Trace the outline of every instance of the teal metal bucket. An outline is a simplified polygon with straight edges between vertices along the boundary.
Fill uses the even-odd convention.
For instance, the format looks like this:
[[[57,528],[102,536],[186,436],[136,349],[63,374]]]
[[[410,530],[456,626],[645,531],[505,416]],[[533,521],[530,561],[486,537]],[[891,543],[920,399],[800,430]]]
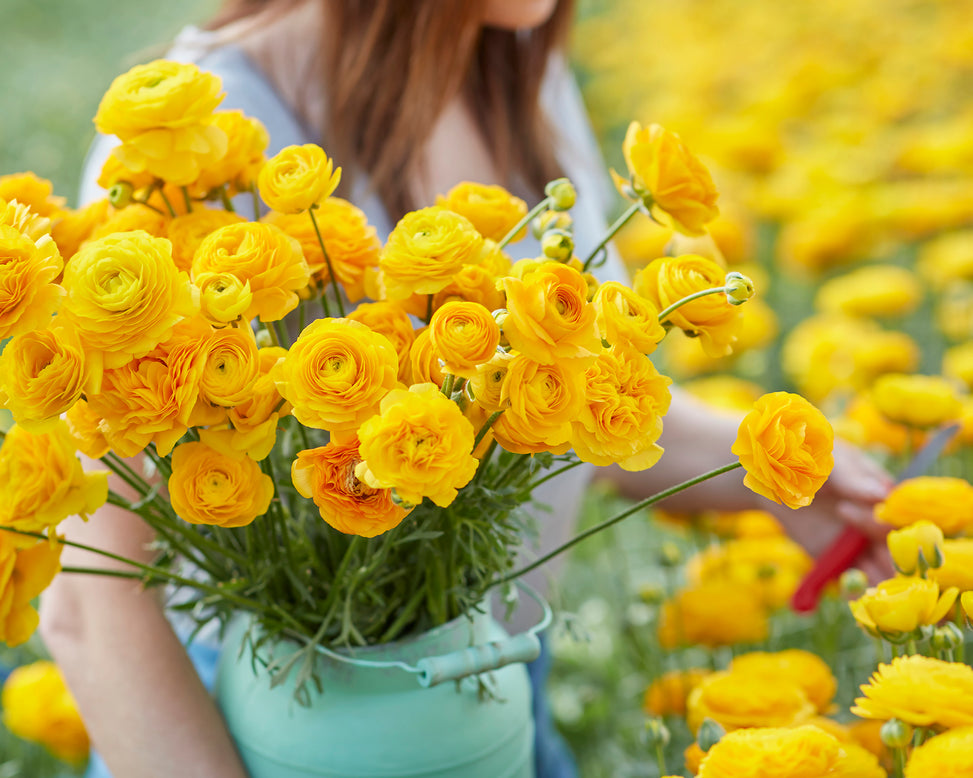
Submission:
[[[533,752],[534,726],[531,711],[531,688],[524,662],[536,658],[540,648],[536,633],[551,620],[545,603],[545,620],[539,627],[512,638],[485,612],[456,620],[411,640],[360,649],[345,655],[322,653],[316,660],[323,693],[311,688],[311,704],[305,708],[294,700],[292,678],[270,689],[270,678],[258,661],[255,669],[249,646],[238,650],[249,624],[244,616],[229,625],[213,691],[251,778],[534,778]],[[494,694],[484,699],[478,692],[477,673],[483,677]],[[297,649],[277,646],[275,659]]]

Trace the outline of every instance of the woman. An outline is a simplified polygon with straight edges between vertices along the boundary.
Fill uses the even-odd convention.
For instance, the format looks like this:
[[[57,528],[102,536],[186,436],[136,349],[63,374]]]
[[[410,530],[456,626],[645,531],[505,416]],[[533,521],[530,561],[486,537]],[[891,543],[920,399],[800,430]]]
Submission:
[[[231,0],[209,31],[183,34],[171,56],[194,59],[223,78],[227,98],[222,107],[239,108],[264,122],[271,134],[271,153],[287,144],[319,141],[345,169],[350,197],[383,235],[403,212],[430,202],[462,180],[501,184],[534,201],[547,180],[566,172],[581,193],[575,212],[579,253],[599,239],[608,205],[600,160],[575,87],[559,53],[571,12],[571,1],[535,0]],[[59,577],[43,598],[42,635],[67,676],[98,749],[115,776],[216,776],[234,778],[246,775],[219,716],[154,595],[108,577]],[[632,496],[649,493],[728,461],[737,422],[715,415],[676,392],[662,442],[667,452],[658,466],[642,474],[611,473]],[[870,527],[871,506],[888,488],[884,476],[853,451],[840,450],[836,474],[810,509],[777,511],[812,552],[820,550],[847,521]],[[108,506],[94,520],[63,525],[70,538],[136,558],[149,559],[150,532],[133,516]],[[681,495],[675,509],[720,505],[728,509],[769,505],[744,488],[738,475],[727,475]],[[549,547],[571,527],[571,510],[586,479],[573,478],[551,491],[564,507],[561,523],[546,520]],[[83,199],[94,197],[92,184],[109,145],[99,140],[89,162]],[[105,565],[68,548],[64,564]],[[539,775],[571,775],[564,762],[553,768],[539,766]],[[614,258],[607,273],[624,273]]]

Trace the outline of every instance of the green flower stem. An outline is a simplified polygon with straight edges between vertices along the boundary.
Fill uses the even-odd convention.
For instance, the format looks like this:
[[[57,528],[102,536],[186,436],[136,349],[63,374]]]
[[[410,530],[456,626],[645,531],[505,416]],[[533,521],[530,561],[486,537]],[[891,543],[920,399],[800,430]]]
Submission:
[[[892,749],[894,767],[893,774],[894,778],[904,778],[904,772],[907,760],[906,749],[905,747],[897,747]]]
[[[261,214],[260,213],[260,202],[258,196],[256,185],[253,181],[248,188],[251,194],[253,210],[253,221],[260,221]]]
[[[655,745],[655,753],[656,761],[660,771],[660,776],[665,776],[667,773],[666,765],[662,743],[657,741]]]
[[[589,255],[585,260],[583,264],[583,269],[587,271],[598,255],[619,230],[629,221],[631,217],[643,207],[642,201],[639,201],[632,204],[611,226],[606,234],[601,241]]]
[[[99,460],[127,484],[144,497],[151,491],[151,488],[144,479],[132,470],[123,460],[113,453],[109,452]]]
[[[270,339],[273,346],[277,347],[281,347],[281,344],[275,331],[271,323],[264,321],[262,324]]]
[[[482,479],[489,468],[488,465],[498,445],[497,441],[494,439],[488,447],[483,457],[481,457],[478,467],[473,479],[472,483],[479,483]],[[476,451],[476,444],[472,450]]]
[[[334,291],[339,313],[341,317],[345,317],[345,312],[337,279],[329,256],[327,251],[314,214],[314,205],[308,211],[320,247],[324,257]],[[326,294],[322,294],[322,300],[324,301],[326,317],[329,315],[326,299]]]
[[[456,376],[448,372],[445,376],[441,392],[445,397],[450,398],[452,394],[453,386],[454,385]]]
[[[218,189],[221,202],[225,210],[230,213],[237,213],[228,194],[226,185],[223,185]]]
[[[278,490],[277,501],[271,501],[271,511],[280,533],[287,563],[292,570],[297,570],[297,565],[294,559],[290,535],[282,508],[283,498]],[[279,483],[276,476],[270,455],[260,462],[261,467],[275,485]]]
[[[182,186],[181,190],[184,199],[184,203],[188,214],[193,212],[192,200],[189,193],[187,186]]]
[[[617,523],[631,515],[666,499],[690,487],[722,474],[743,467],[739,462],[733,462],[678,484],[643,500],[610,518],[580,533],[557,548],[528,565],[505,576],[494,582],[494,585],[501,585],[517,578],[541,566],[551,559],[566,551],[583,540]]]
[[[272,323],[272,327],[276,333],[279,345],[283,348],[289,349],[291,344],[283,320],[278,320],[273,322]]]
[[[911,637],[907,640],[906,647],[907,655],[915,655],[918,653],[917,644],[915,638]]]
[[[957,604],[955,607],[955,613],[954,620],[956,625],[964,635],[964,639],[958,642],[954,652],[955,657],[957,662],[965,663],[965,624],[964,611],[961,605]]]
[[[521,454],[516,456],[512,462],[507,467],[497,478],[494,485],[497,488],[501,488],[507,485],[512,478],[523,466],[530,458],[531,454]]]
[[[172,473],[171,466],[166,457],[159,455],[154,445],[145,447],[144,452],[154,463],[160,476],[168,481]]]
[[[721,286],[699,291],[683,298],[674,303],[659,313],[657,318],[660,323],[664,323],[668,316],[680,307],[694,300],[705,296],[727,292],[727,286]]]
[[[537,487],[551,479],[584,463],[580,460],[570,463],[561,468],[546,475],[535,482],[529,485],[528,489],[532,492]]]
[[[492,413],[477,433],[473,445],[472,450],[475,451],[478,447],[489,430],[502,414],[503,410],[502,409]],[[484,461],[486,461],[488,457],[484,457]]]
[[[344,581],[346,572],[362,539],[361,537],[356,535],[347,546],[338,568],[332,580],[327,597],[321,609],[324,614],[320,631],[322,637],[334,616],[334,609],[337,605],[339,592],[344,588]]]
[[[92,568],[72,566],[63,566],[59,572],[92,575],[97,575],[135,580],[144,580],[144,575],[138,573],[100,568]]]
[[[545,197],[518,222],[501,240],[497,245],[497,250],[501,250],[512,241],[521,230],[530,223],[530,221],[549,207],[553,202],[553,198],[549,197]]]
[[[163,188],[160,186],[157,190],[165,204],[169,212],[171,217],[176,218],[176,213],[171,203],[168,198],[164,192]]]

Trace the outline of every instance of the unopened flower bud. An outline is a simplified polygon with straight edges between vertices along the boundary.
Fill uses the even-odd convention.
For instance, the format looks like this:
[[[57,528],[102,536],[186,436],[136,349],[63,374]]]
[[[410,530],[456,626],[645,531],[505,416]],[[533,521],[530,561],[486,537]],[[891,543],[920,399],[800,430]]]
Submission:
[[[741,273],[734,271],[727,274],[724,281],[725,292],[728,303],[732,305],[738,305],[742,304],[754,296],[754,286],[752,280],[748,277]]]
[[[569,213],[551,210],[547,210],[535,218],[531,223],[531,231],[533,236],[539,240],[547,231],[556,229],[568,231],[573,230],[573,221]]]
[[[712,718],[705,717],[697,733],[696,741],[702,751],[707,752],[717,743],[721,740],[726,733],[725,728]]]
[[[576,191],[573,184],[566,178],[559,178],[548,183],[545,188],[545,195],[552,199],[552,208],[557,211],[562,211],[567,210],[574,206],[576,199]]]
[[[868,587],[868,580],[866,575],[860,570],[856,568],[851,568],[843,573],[840,578],[840,590],[845,597],[856,598],[864,594]]]
[[[951,622],[947,622],[940,626],[935,628],[930,639],[930,644],[933,649],[937,651],[953,651],[964,642],[964,636],[962,630],[955,624]]]
[[[670,738],[670,732],[663,722],[657,718],[652,718],[646,721],[645,728],[646,739],[650,747],[660,746],[663,748],[668,745]]]
[[[266,348],[274,345],[273,341],[267,329],[262,327],[257,330],[255,338],[258,348]]]
[[[659,605],[664,601],[665,597],[664,590],[658,586],[647,584],[640,587],[638,592],[640,600],[647,605]]]
[[[658,565],[670,568],[678,566],[682,561],[683,555],[679,547],[674,542],[667,541],[662,544],[658,554]]]
[[[889,748],[906,748],[910,743],[912,738],[913,730],[912,726],[896,718],[893,718],[883,724],[880,730],[880,738],[883,744]]]
[[[548,230],[543,236],[541,240],[541,246],[543,254],[548,258],[561,262],[567,261],[573,255],[574,247],[574,242],[572,237],[568,232],[560,230]]]
[[[902,529],[890,531],[886,542],[896,570],[905,575],[912,575],[917,571],[922,575],[927,569],[941,567],[944,561],[944,536],[942,530],[930,521],[922,520]]]
[[[131,203],[134,191],[132,184],[126,181],[117,181],[108,191],[108,199],[110,204],[116,208],[123,208],[127,206]]]

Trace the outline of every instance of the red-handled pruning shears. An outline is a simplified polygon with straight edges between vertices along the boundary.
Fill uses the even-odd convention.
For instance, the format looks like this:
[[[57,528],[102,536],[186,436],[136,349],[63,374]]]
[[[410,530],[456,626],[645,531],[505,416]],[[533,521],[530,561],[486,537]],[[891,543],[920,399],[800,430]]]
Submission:
[[[817,559],[814,566],[798,587],[791,600],[791,607],[798,612],[809,612],[816,608],[824,587],[853,565],[858,556],[866,549],[870,541],[867,535],[853,527],[848,527],[839,536]],[[919,476],[927,471],[959,429],[959,425],[954,424],[941,429],[920,449],[910,463],[899,475],[898,482]]]

